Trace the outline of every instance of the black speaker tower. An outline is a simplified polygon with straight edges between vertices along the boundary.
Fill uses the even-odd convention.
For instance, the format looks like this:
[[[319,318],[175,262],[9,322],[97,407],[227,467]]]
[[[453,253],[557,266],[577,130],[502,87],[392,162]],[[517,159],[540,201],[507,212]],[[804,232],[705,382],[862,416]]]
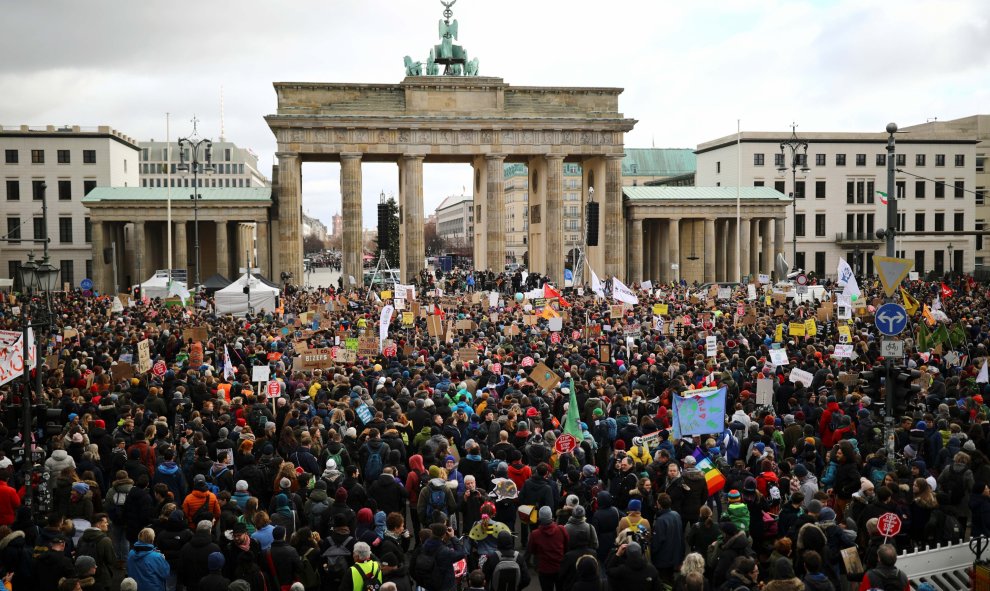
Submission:
[[[385,203],[378,203],[378,244],[380,249],[384,251],[390,249],[390,240],[391,238],[388,232],[388,205]]]
[[[597,246],[599,241],[599,204],[593,201],[586,204],[586,246]]]

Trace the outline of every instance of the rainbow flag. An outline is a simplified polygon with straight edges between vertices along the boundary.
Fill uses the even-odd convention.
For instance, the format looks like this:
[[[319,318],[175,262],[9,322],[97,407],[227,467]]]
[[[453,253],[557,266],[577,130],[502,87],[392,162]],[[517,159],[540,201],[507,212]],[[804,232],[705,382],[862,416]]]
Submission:
[[[725,487],[726,479],[722,474],[714,465],[709,458],[706,458],[697,463],[697,468],[704,473],[708,489],[709,496],[715,495]]]

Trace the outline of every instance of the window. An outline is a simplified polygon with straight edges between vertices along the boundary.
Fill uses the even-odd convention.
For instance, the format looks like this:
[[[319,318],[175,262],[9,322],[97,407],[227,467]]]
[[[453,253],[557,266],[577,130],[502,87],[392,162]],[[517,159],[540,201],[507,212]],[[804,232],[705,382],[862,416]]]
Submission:
[[[915,181],[915,198],[920,199],[924,199],[926,195],[926,184],[924,180]]]
[[[92,243],[92,226],[91,219],[87,217],[88,218],[84,218],[84,239],[85,243]],[[90,275],[87,271],[87,276],[91,276]]]
[[[855,160],[856,166],[865,166],[866,164],[866,154],[856,154],[855,156]]]
[[[945,257],[945,252],[941,250],[935,250],[933,254],[934,254],[934,270],[938,275],[942,275],[945,271],[944,263]]]
[[[981,206],[985,204],[986,188],[984,187],[977,187],[975,191],[975,205]]]
[[[755,153],[754,156],[753,165],[756,166],[764,166],[764,161],[765,155],[762,153]]]
[[[876,166],[885,166],[886,164],[886,154],[880,153],[881,154],[876,154]]]
[[[815,270],[816,275],[821,276],[825,276],[825,259],[826,253],[822,251],[816,251],[815,254]]]
[[[796,162],[798,166],[803,167],[807,167],[807,154],[802,153],[796,155]]]
[[[824,154],[816,154],[815,158],[816,160],[816,166],[825,166],[826,164],[826,155]]]
[[[864,181],[856,181],[856,203],[861,204],[865,203],[865,185]]]
[[[19,155],[18,150],[14,149],[5,149],[5,164],[17,164],[19,161]]]
[[[920,274],[924,273],[925,257],[925,250],[916,250],[914,257],[914,267],[916,271]]]
[[[231,160],[232,156],[232,149],[228,148],[224,148],[224,160],[229,162]]]
[[[835,165],[838,166],[845,166],[846,164],[846,155],[844,154],[836,154],[835,157]]]
[[[540,205],[531,205],[530,208],[530,223],[541,223],[541,210]]]
[[[68,217],[61,217],[59,220],[59,241],[63,244],[72,244],[72,218]]]
[[[795,181],[795,198],[805,198],[805,181]]]
[[[33,220],[33,235],[34,239],[38,240],[42,240],[45,238],[46,230],[44,223],[44,219],[41,217],[34,217]]]
[[[986,157],[983,155],[977,155],[976,160],[976,172],[981,173],[985,171],[985,165]]]
[[[83,182],[84,196],[88,194],[92,189],[96,188],[96,180],[84,180]]]
[[[896,197],[898,199],[904,199],[906,196],[906,181],[900,180],[902,181],[895,181],[895,185]]]
[[[10,278],[13,279],[13,291],[19,291],[22,289],[19,278],[20,276],[19,270],[20,266],[20,262],[16,260],[9,260],[8,263],[8,273]]]
[[[754,182],[754,187],[761,187],[765,186],[765,182],[761,180],[757,180],[755,181]]]
[[[982,252],[984,245],[984,235],[976,235],[976,248],[977,252]],[[975,224],[975,230],[980,231],[984,231],[988,228],[986,222],[978,220]]]
[[[897,213],[896,227],[896,231],[900,232],[906,230],[906,213],[902,212]]]
[[[795,267],[801,269],[805,269],[805,252],[795,252]]]
[[[20,217],[7,217],[7,232],[6,236],[8,239],[10,244],[19,244],[21,237],[20,225],[21,227]]]
[[[954,231],[964,231],[965,219],[965,214],[962,212],[955,212],[953,216],[953,221]]]
[[[71,200],[71,180],[58,180],[58,196],[59,200]]]
[[[826,198],[826,181],[815,181],[815,197],[818,199],[822,199]]]
[[[96,150],[83,150],[83,164],[96,164]]]
[[[778,168],[784,167],[784,155],[781,153],[774,153],[774,165]]]
[[[904,154],[897,154],[896,157],[896,166],[898,166],[902,167],[906,165],[906,155]],[[872,263],[872,259],[871,257],[871,261]]]
[[[936,180],[934,187],[935,187],[934,196],[937,199],[943,199],[945,196],[945,185],[944,181]]]
[[[945,158],[946,160],[945,154],[936,154],[935,157],[935,166],[938,167],[944,167],[945,165]]]
[[[914,231],[925,231],[925,212],[915,212],[915,220]]]
[[[776,181],[775,180],[774,185],[775,190],[781,193],[786,193],[785,182],[786,181]]]
[[[916,154],[916,166],[921,167],[925,166],[926,164],[926,155],[924,154]]]
[[[822,213],[815,213],[815,236],[822,237],[826,235],[826,214]]]
[[[963,198],[965,193],[965,188],[963,180],[955,180],[954,183],[954,198],[959,199]]]
[[[945,231],[945,213],[934,213],[934,231],[939,232]]]
[[[718,161],[716,163],[716,173],[720,173],[721,171],[721,163],[722,162]]]
[[[85,260],[85,277],[89,278],[93,277],[93,272],[92,265],[93,261],[90,259]]]
[[[72,260],[61,260],[59,264],[60,270],[60,277],[62,281],[71,285],[75,285],[73,262]]]
[[[44,150],[36,149],[31,150],[32,164],[42,164],[45,162],[44,155]]]
[[[17,201],[20,199],[19,182],[18,180],[7,180],[6,185],[7,201]]]
[[[866,181],[866,190],[865,188],[866,196],[866,202],[870,204],[874,204],[875,196],[874,181]]]
[[[954,165],[957,167],[964,167],[965,165],[965,155],[963,154],[956,154],[954,157]]]
[[[57,150],[57,160],[58,164],[70,164],[70,150],[65,150],[59,149],[61,150]]]
[[[143,187],[147,187],[147,183],[148,179],[141,179],[142,184],[141,186]]]
[[[46,187],[45,182],[42,180],[32,180],[32,194],[34,200],[43,200]]]
[[[952,269],[957,272],[961,272],[963,268],[965,251],[960,248],[953,251],[953,265]]]
[[[805,214],[795,214],[795,234],[798,236],[805,236]]]
[[[847,203],[851,204],[855,202],[855,183],[852,181],[847,181]]]

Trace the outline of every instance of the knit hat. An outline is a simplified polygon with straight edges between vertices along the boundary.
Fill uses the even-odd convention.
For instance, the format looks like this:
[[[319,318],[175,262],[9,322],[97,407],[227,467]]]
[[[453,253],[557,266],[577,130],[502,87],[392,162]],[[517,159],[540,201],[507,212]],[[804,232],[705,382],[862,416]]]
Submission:
[[[685,468],[690,468],[695,466],[697,462],[694,456],[687,456],[682,461]]]
[[[568,495],[565,500],[565,505],[572,508],[579,504],[579,498],[575,495]]]
[[[735,489],[729,491],[728,498],[730,502],[737,502],[741,499],[741,495],[739,491]]]
[[[816,499],[812,499],[808,504],[806,508],[806,512],[811,514],[815,514],[820,516],[823,509],[822,503]]]
[[[596,407],[593,411],[593,416],[595,417],[599,417],[604,415],[604,411],[599,407]]]
[[[826,521],[835,520],[836,514],[834,510],[830,507],[826,507],[821,510],[819,517],[820,521]]]
[[[625,552],[629,557],[633,559],[637,559],[642,557],[642,548],[640,544],[636,542],[630,542],[627,546]]]
[[[129,577],[125,577],[121,582],[120,587],[120,591],[137,591],[138,587],[137,581],[133,578]]]
[[[806,466],[802,463],[798,463],[793,470],[794,475],[799,478],[803,478],[808,475],[808,470]]]
[[[284,540],[286,535],[286,531],[285,527],[280,525],[275,525],[272,531],[273,539],[276,541],[280,541]]]
[[[175,509],[170,513],[169,517],[169,521],[180,523],[184,522],[186,519],[185,515],[181,509]]]
[[[616,439],[614,446],[616,451],[617,450],[625,450],[626,446],[624,440],[620,439],[619,439],[617,441]]]
[[[969,452],[973,452],[977,450],[975,443],[971,440],[967,440],[962,446],[962,450]]]
[[[719,523],[719,527],[722,532],[723,536],[727,538],[733,536],[738,533],[738,528],[733,522],[729,521],[724,521]]]
[[[84,577],[89,575],[89,571],[97,566],[95,559],[93,557],[86,555],[79,555],[75,561],[75,571],[77,576]]]
[[[208,557],[208,570],[211,572],[218,572],[222,570],[225,564],[225,556],[220,552],[211,552]]]
[[[90,487],[87,483],[83,482],[75,482],[72,486],[72,491],[77,493],[80,495],[84,495],[90,491]]]
[[[248,491],[249,487],[248,483],[244,480],[238,480],[235,486],[236,492],[244,492]]]
[[[373,513],[371,509],[367,507],[363,507],[358,511],[357,515],[357,519],[358,523],[369,524],[373,522],[374,517]]]
[[[242,579],[237,579],[228,584],[228,591],[251,591],[250,584],[246,581]]]
[[[586,517],[586,510],[582,505],[578,505],[573,508],[572,512],[572,516],[579,519]]]
[[[438,466],[430,466],[429,470],[429,474],[430,478],[440,478],[441,474],[440,469]]]
[[[511,551],[514,547],[514,537],[510,532],[506,531],[501,531],[497,537],[497,549],[505,551]]]
[[[641,511],[642,505],[641,501],[638,499],[633,499],[629,501],[627,507],[627,511],[632,512],[634,511],[637,512]],[[730,495],[731,498],[731,492]]]
[[[336,462],[333,458],[329,458],[325,464],[325,468],[328,470],[336,470],[337,466]]]
[[[284,477],[280,480],[279,484],[281,489],[287,489],[291,488],[291,482],[288,478]]]
[[[550,524],[553,520],[553,513],[550,507],[544,506],[539,509],[538,516],[538,523],[541,525]]]

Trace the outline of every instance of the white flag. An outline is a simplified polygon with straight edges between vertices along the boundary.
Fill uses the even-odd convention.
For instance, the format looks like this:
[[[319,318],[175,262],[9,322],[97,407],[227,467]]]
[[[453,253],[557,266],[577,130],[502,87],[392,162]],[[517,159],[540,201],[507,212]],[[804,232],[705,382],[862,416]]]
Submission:
[[[599,278],[593,270],[591,270],[592,282],[592,291],[599,297],[603,299],[605,298],[605,292],[603,283],[601,282]]]
[[[382,342],[387,339],[388,335],[389,327],[394,311],[394,307],[390,304],[383,307],[380,318],[380,347]]]
[[[615,300],[634,305],[638,304],[639,300],[635,293],[625,285],[616,277],[611,281],[613,282],[612,297]]]
[[[228,348],[225,344],[224,359],[224,363],[223,370],[225,379],[233,379],[235,376],[235,371],[232,365]]]
[[[942,310],[942,306],[940,296],[936,295],[936,297],[932,304],[931,311],[934,312],[940,311]]]
[[[837,269],[838,280],[838,284],[845,286],[842,294],[849,296],[860,296],[861,293],[852,268],[844,259],[840,257]]]
[[[985,359],[983,365],[976,379],[976,383],[990,383],[990,375],[988,375],[988,363]]]

